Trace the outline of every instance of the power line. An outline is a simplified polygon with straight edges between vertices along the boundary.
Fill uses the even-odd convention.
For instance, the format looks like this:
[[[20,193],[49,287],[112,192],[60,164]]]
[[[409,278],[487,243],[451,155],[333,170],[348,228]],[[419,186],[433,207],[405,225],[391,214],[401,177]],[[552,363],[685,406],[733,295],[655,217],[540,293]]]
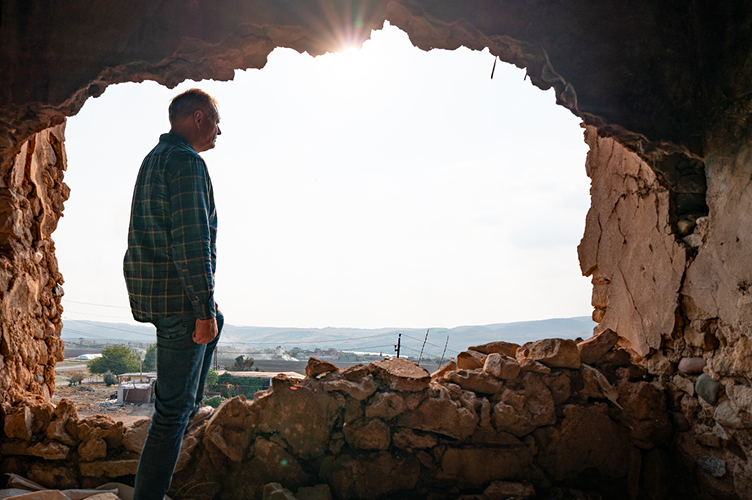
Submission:
[[[147,333],[139,332],[131,330],[127,330],[120,328],[106,326],[88,321],[84,320],[71,319],[67,319],[67,321],[75,321],[83,323],[100,328],[104,328],[129,333],[146,336],[154,338],[154,333]]]
[[[85,302],[78,301],[67,299],[62,299],[66,302],[78,304],[95,306],[121,309],[125,309],[130,310],[130,307],[118,306],[104,304],[100,304]]]

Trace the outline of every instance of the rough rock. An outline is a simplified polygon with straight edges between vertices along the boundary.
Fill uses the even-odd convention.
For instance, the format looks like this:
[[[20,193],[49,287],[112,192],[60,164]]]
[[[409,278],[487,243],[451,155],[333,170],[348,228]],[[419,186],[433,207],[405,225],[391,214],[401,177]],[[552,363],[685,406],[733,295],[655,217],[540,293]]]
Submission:
[[[377,388],[373,378],[369,373],[359,379],[349,380],[338,374],[328,374],[322,381],[322,385],[326,391],[340,391],[359,401],[367,398],[376,392]]]
[[[594,364],[606,354],[610,350],[615,346],[618,340],[618,334],[609,328],[606,328],[605,330],[582,342],[577,343],[577,347],[580,353],[581,362],[587,364]]]
[[[371,363],[370,368],[376,378],[382,381],[386,386],[395,391],[415,392],[427,389],[431,379],[430,374],[423,368],[413,362],[403,358],[392,358],[390,359]]]
[[[299,500],[332,500],[332,494],[329,485],[325,484],[318,484],[320,485],[299,488],[296,494]]]
[[[736,384],[729,384],[725,389],[727,394],[735,406],[741,410],[752,415],[752,387],[746,385]]]
[[[211,417],[205,432],[204,442],[209,446],[209,442],[231,460],[238,462],[242,461],[248,449],[254,428],[259,416],[249,401],[243,396],[238,396],[224,402]],[[133,440],[128,446],[138,447],[138,434],[133,434]],[[143,433],[145,424],[141,424],[140,428],[134,429],[134,433]],[[310,417],[315,421],[315,415]]]
[[[417,458],[409,456],[399,458],[383,451],[377,453],[360,455],[356,457],[346,454],[335,457],[331,467],[329,482],[335,498],[347,500],[353,499],[376,500],[388,494],[400,492],[408,492],[414,490],[420,474],[420,464]]]
[[[48,460],[64,460],[70,457],[71,447],[65,445],[56,441],[49,440],[44,442],[38,443],[28,447],[27,452],[28,455],[36,456]]]
[[[629,462],[630,452],[629,437],[608,415],[608,408],[603,404],[597,403],[589,408],[572,405],[566,405],[563,410],[564,419],[560,425],[539,428],[534,433],[538,448],[537,462],[553,477],[558,480],[575,476],[591,466],[606,477],[621,478],[626,475],[627,469],[624,465]]]
[[[125,432],[122,444],[127,451],[140,454],[147,436],[149,427],[151,423],[151,418],[143,418],[125,427]]]
[[[505,448],[487,448],[465,447],[460,448],[450,447],[443,453],[439,478],[452,481],[460,487],[479,487],[487,484],[492,481],[522,479],[525,473],[532,462],[532,454],[526,446]]]
[[[305,371],[306,376],[310,377],[314,377],[321,374],[336,371],[338,371],[338,367],[332,363],[324,360],[320,360],[314,357],[310,357],[306,366]]]
[[[29,479],[47,488],[62,489],[69,489],[79,487],[77,473],[75,469],[68,465],[64,465],[54,462],[41,462],[33,465],[29,471],[28,476]]]
[[[530,372],[547,375],[551,373],[551,369],[547,366],[537,361],[533,360],[529,358],[518,359],[521,371],[526,372]]]
[[[457,370],[457,364],[453,361],[449,361],[436,371],[431,374],[431,379],[444,378],[449,373]]]
[[[112,478],[135,474],[138,466],[138,455],[131,458],[123,458],[112,460],[99,460],[91,462],[83,462],[79,463],[79,468],[82,475],[89,477],[110,477]]]
[[[404,399],[399,394],[390,392],[383,392],[374,397],[366,408],[365,413],[366,417],[373,418],[379,418],[383,420],[389,420],[397,416],[406,410],[407,406]]]
[[[285,488],[279,483],[270,483],[263,486],[262,500],[299,500],[291,491]]]
[[[535,494],[535,489],[531,484],[525,483],[502,481],[494,481],[484,490],[483,495],[489,500],[508,500],[512,499],[517,500],[525,500],[534,498]]]
[[[518,361],[527,358],[541,363],[549,367],[558,367],[576,369],[580,368],[580,354],[576,344],[573,340],[565,339],[544,339],[533,342],[529,342],[520,347],[517,351],[517,357]]]
[[[487,357],[484,364],[483,371],[489,373],[499,379],[507,380],[516,378],[520,372],[520,366],[516,359],[505,354],[501,353],[490,353]]]
[[[665,393],[661,391],[654,386],[646,382],[638,382],[633,384],[623,383],[618,386],[619,396],[619,401],[623,407],[625,416],[631,430],[630,435],[636,445],[645,449],[649,449],[659,444],[663,445],[668,442],[672,433],[672,429],[667,410]]]
[[[87,461],[91,461],[107,457],[107,445],[103,438],[91,438],[81,443],[78,447],[78,453],[82,460]]]
[[[420,433],[407,428],[400,428],[392,435],[392,441],[396,447],[411,451],[414,449],[426,449],[435,447],[438,442],[437,438],[431,433]]]
[[[714,456],[708,455],[704,455],[699,458],[697,463],[701,468],[713,476],[718,478],[723,477],[726,473],[726,464],[724,460]]]
[[[695,386],[695,390],[700,397],[711,405],[715,405],[717,403],[721,390],[723,387],[719,382],[714,380],[709,376],[704,373],[698,377]]]
[[[58,441],[69,446],[74,446],[78,444],[80,440],[67,431],[68,422],[72,422],[71,428],[75,429],[77,427],[78,415],[75,405],[68,399],[62,399],[58,404],[54,412],[52,421],[46,430],[47,438]]]
[[[745,429],[752,428],[752,415],[742,411],[729,400],[724,400],[717,405],[713,414],[714,421],[727,428],[738,429]]]
[[[416,410],[405,412],[397,418],[396,424],[402,427],[435,433],[459,439],[464,439],[472,435],[478,422],[478,416],[451,399],[447,391],[443,390],[435,397],[430,397],[424,400]]]
[[[260,395],[257,393],[254,399],[254,412],[258,412],[257,429],[265,433],[277,433],[289,446],[293,454],[303,459],[311,459],[322,455],[328,448],[332,426],[341,406],[337,399],[326,393],[315,393],[304,385],[294,385]],[[278,417],[284,415],[284,420]]]
[[[470,350],[461,352],[457,356],[456,364],[458,369],[471,370],[482,368],[484,365],[486,354]]]
[[[530,374],[525,377],[524,384],[524,392],[519,392],[508,389],[504,389],[499,398],[499,402],[493,407],[492,419],[494,427],[499,431],[507,432],[519,437],[528,434],[538,427],[555,424],[556,420],[554,402],[550,391],[544,383],[535,375]]]
[[[683,373],[688,374],[698,374],[703,373],[703,370],[706,365],[705,359],[700,357],[693,357],[689,358],[682,358],[678,366],[678,370]]]
[[[484,394],[495,394],[501,390],[502,384],[500,380],[491,374],[477,369],[473,370],[467,370],[461,369],[448,375],[448,380],[458,385],[463,389]]]
[[[678,374],[672,378],[672,381],[677,387],[690,396],[695,396],[695,387],[693,382],[689,379]]]
[[[26,406],[21,406],[13,408],[9,407],[4,410],[5,415],[4,420],[4,430],[7,437],[12,439],[16,438],[30,441],[32,437],[32,427],[33,423],[31,410]]]
[[[344,426],[343,431],[348,444],[354,449],[365,450],[387,450],[391,441],[390,429],[383,421],[377,418],[371,419],[362,419]]]
[[[312,478],[302,467],[296,458],[279,445],[263,438],[258,437],[252,447],[250,453],[253,458],[249,462],[234,465],[237,475],[236,484],[226,484],[223,493],[223,499],[226,493],[229,498],[240,499],[249,497],[254,485],[262,485],[270,482],[277,481],[289,489],[294,490],[311,482]]]
[[[476,351],[488,355],[496,353],[502,354],[509,357],[514,358],[516,357],[516,352],[519,347],[518,344],[502,341],[496,341],[477,346],[473,346],[468,348],[469,351]]]

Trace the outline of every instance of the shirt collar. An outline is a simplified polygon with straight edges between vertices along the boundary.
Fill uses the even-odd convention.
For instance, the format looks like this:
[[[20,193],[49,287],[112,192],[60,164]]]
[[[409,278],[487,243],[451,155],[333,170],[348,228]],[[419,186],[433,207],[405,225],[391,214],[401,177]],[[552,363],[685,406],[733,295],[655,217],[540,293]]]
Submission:
[[[160,135],[160,142],[167,142],[179,146],[184,146],[189,148],[195,151],[189,142],[182,137],[173,133],[169,132]]]

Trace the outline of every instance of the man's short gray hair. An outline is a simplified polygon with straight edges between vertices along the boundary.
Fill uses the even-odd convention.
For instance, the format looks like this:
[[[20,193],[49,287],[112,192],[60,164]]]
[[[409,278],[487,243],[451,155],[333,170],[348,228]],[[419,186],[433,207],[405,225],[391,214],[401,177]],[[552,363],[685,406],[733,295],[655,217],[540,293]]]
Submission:
[[[171,102],[169,109],[169,117],[170,123],[174,123],[193,114],[196,110],[200,110],[211,115],[216,118],[218,114],[218,103],[214,98],[205,92],[197,88],[193,88],[175,97]]]

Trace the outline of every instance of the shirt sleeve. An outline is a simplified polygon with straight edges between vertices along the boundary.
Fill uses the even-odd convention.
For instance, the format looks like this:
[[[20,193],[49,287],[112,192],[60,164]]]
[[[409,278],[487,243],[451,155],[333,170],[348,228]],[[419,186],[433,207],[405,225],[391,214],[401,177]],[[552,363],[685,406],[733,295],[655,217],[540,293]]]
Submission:
[[[196,156],[183,155],[171,162],[169,169],[172,175],[169,184],[169,205],[171,213],[171,245],[172,259],[176,267],[184,289],[193,307],[196,318],[204,320],[213,318],[216,314],[214,302],[214,275],[212,267],[212,256],[211,233],[209,218],[210,202],[210,180],[205,164],[201,158]]]

